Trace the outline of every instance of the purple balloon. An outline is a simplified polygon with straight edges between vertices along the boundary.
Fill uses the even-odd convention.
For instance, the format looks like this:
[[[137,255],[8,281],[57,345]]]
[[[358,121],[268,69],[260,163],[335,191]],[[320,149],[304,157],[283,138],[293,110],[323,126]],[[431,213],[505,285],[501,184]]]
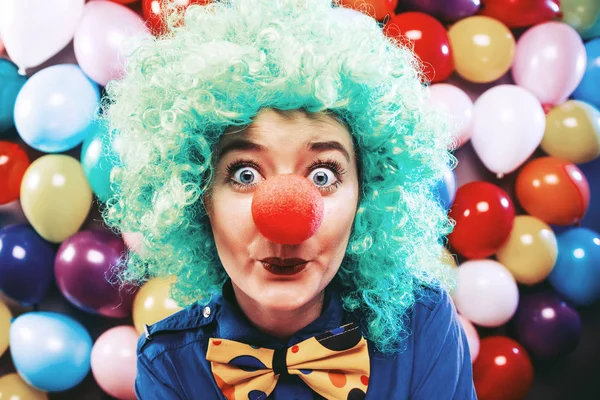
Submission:
[[[129,316],[131,312],[134,294],[131,287],[119,289],[112,281],[116,274],[115,267],[125,251],[124,241],[109,231],[91,230],[78,232],[63,242],[58,250],[55,261],[55,273],[58,286],[63,295],[73,304],[84,311],[114,318],[123,318]]]
[[[522,296],[515,318],[516,336],[517,340],[533,354],[541,358],[551,358],[564,355],[572,351],[577,345],[580,339],[582,331],[582,322],[579,313],[556,294],[549,291],[545,291]]]
[[[0,230],[0,288],[6,295],[27,306],[39,303],[47,293],[53,281],[53,271],[54,251],[52,244],[43,239],[30,225],[24,224],[6,226]]]
[[[426,13],[445,21],[455,21],[459,19],[474,15],[479,10],[480,4],[480,0],[401,0],[400,2],[407,11],[418,11]]]

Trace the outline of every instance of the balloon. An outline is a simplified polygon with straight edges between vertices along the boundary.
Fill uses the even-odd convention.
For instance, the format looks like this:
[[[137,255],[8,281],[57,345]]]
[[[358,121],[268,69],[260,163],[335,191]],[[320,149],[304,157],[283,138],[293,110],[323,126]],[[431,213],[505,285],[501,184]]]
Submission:
[[[0,288],[6,295],[27,306],[40,303],[45,296],[53,282],[54,278],[53,270],[54,252],[52,245],[40,237],[30,225],[19,224],[7,226],[0,230]]]
[[[585,163],[591,161],[600,156],[600,111],[594,107],[584,102],[576,100],[571,100],[551,109],[546,116],[546,129],[541,144],[542,149],[551,156],[565,159],[574,163]]]
[[[516,338],[530,353],[542,358],[551,358],[565,355],[573,350],[578,344],[582,331],[582,321],[578,312],[552,292],[539,292],[522,297],[515,318]]]
[[[78,231],[85,220],[91,208],[92,202],[92,193],[79,161],[67,155],[51,155],[43,156],[34,161],[27,170],[23,178],[21,186],[21,204],[24,212],[29,222],[44,239],[56,243],[61,242]]]
[[[551,272],[556,262],[558,250],[556,237],[549,226],[537,218],[525,215],[516,216],[513,228],[508,239],[497,251],[497,258],[511,273],[517,282],[528,285],[532,285],[543,281]]]
[[[20,136],[28,145],[43,152],[62,152],[73,148],[80,144],[89,133],[90,125],[99,104],[100,94],[97,85],[88,79],[78,66],[70,64],[62,64],[46,68],[33,75],[25,84],[17,97],[14,112],[15,125]]]
[[[105,202],[112,196],[113,192],[110,186],[110,175],[113,168],[118,163],[117,150],[120,145],[119,136],[115,136],[111,141],[107,128],[97,120],[92,123],[91,134],[84,140],[81,152],[81,162],[83,170],[92,189],[101,202]]]
[[[105,392],[111,396],[121,400],[135,400],[134,384],[137,370],[136,365],[137,360],[136,353],[137,344],[139,335],[133,326],[117,326],[106,331],[98,338],[93,347],[91,355],[91,367],[93,375],[97,383]]]
[[[133,305],[133,322],[136,329],[139,334],[144,333],[144,325],[151,325],[177,312],[182,309],[170,297],[170,292],[171,286],[175,281],[175,277],[164,278],[154,278],[145,283],[136,294]]]
[[[18,317],[14,320],[10,331],[10,350],[16,369],[26,382],[41,390],[48,391],[62,391],[72,388],[81,382],[90,370],[90,357],[92,346],[92,341],[90,335],[80,323],[65,315],[51,312],[29,312]]]
[[[48,397],[46,393],[38,390],[30,386],[16,373],[11,373],[0,377],[0,399],[17,400],[48,400]]]
[[[0,53],[4,52],[4,45],[0,37]]]
[[[586,51],[581,38],[574,29],[564,23],[556,22],[548,22],[534,26],[527,31],[519,38],[512,70],[512,74],[516,84],[529,90],[543,104],[553,105],[561,103],[576,89],[584,74],[586,67]]]
[[[440,201],[442,205],[445,209],[449,209],[453,202],[456,194],[456,187],[457,189],[456,178],[454,172],[449,168],[447,168],[444,175],[442,180],[438,184],[435,189],[436,197]]]
[[[423,64],[424,72],[427,81],[434,82],[438,82],[446,80],[452,73],[454,68],[448,35],[443,25],[434,18],[426,14],[419,12],[406,12],[391,17],[385,28],[385,33],[389,36],[405,42],[408,41],[416,54]]]
[[[493,254],[508,237],[511,231],[515,217],[515,209],[508,195],[503,190],[488,182],[471,182],[460,187],[457,192],[455,201],[448,216],[457,222],[453,231],[448,237],[451,245],[457,252],[468,258],[484,258]]]
[[[480,4],[480,0],[403,0],[402,4],[406,9],[414,11],[420,11],[431,15],[445,21],[454,21],[468,17],[474,14],[479,10]]]
[[[600,36],[600,3],[596,0],[560,0],[561,6],[562,20],[574,28],[581,35],[583,39],[589,39]]]
[[[590,184],[590,198],[593,199],[600,198],[600,185],[596,183],[600,181],[600,159],[597,159],[592,162],[584,164],[578,166]],[[589,207],[582,221],[582,226],[595,230],[600,230],[600,207],[593,204]]]
[[[0,205],[9,203],[18,199],[20,194],[20,187],[23,176],[30,164],[29,158],[21,146],[15,143],[4,141],[0,141]]]
[[[466,80],[477,83],[487,83],[499,79],[511,68],[515,51],[515,40],[510,30],[499,21],[485,16],[473,16],[461,20],[450,27],[448,33],[457,73]]]
[[[398,3],[398,0],[339,0],[339,5],[352,8],[362,12],[378,20],[382,20],[388,16],[393,15]]]
[[[129,49],[129,41],[133,39],[141,39],[150,36],[149,31],[144,22],[135,12],[125,6],[111,2],[101,1],[95,1],[86,3],[82,19],[74,35],[74,50],[78,63],[83,71],[93,80],[105,87],[110,80],[121,78],[125,71],[126,58],[131,49]]]
[[[458,139],[457,147],[461,146],[469,140],[472,134],[473,103],[469,96],[461,89],[453,85],[445,83],[438,83],[430,86],[430,93],[429,104],[447,114],[452,118],[451,127],[455,137]]]
[[[454,256],[449,250],[444,247],[442,250],[442,254],[440,258],[440,261],[445,264],[449,267],[454,269],[457,268],[457,264],[456,260]]]
[[[164,7],[166,0],[142,0],[142,13],[147,25],[154,35],[158,36],[166,33],[168,27],[166,22],[163,17]],[[177,0],[175,4],[181,7],[187,7],[192,4],[206,5],[211,3],[211,0]],[[381,0],[382,2],[387,1],[398,1],[396,0]]]
[[[476,329],[470,321],[463,316],[459,314],[458,317],[462,325],[466,335],[470,353],[472,364],[476,361],[479,353],[480,347],[480,340],[479,335]]]
[[[530,157],[539,145],[543,137],[545,128],[545,113],[538,100],[526,90],[514,85],[499,85],[488,90],[477,99],[474,106],[473,119],[473,131],[471,142],[476,153],[486,167],[500,176],[514,171]]]
[[[586,69],[583,77],[579,85],[573,93],[573,97],[579,100],[585,101],[594,105],[600,108],[600,91],[598,91],[598,82],[600,82],[600,39],[595,39],[585,44],[587,59]]]
[[[17,96],[20,91],[27,80],[25,76],[20,75],[16,66],[8,60],[0,58],[0,133],[6,131],[14,126],[14,108]],[[0,54],[2,49],[0,44]]]
[[[560,225],[570,225],[579,223],[587,210],[590,200],[590,189],[586,178],[578,167],[568,161],[552,157],[542,157],[533,160],[526,164],[517,177],[515,188],[518,201],[528,214],[536,217],[549,224]]]
[[[600,236],[597,232],[584,228],[575,228],[561,234],[557,237],[559,253],[555,267],[549,277],[549,282],[559,294],[576,306],[585,306],[593,304],[600,299]]]
[[[82,15],[85,0],[47,0],[42,2],[35,0],[3,0],[0,4],[0,34],[9,57],[22,69],[38,66],[56,54],[70,42]]]
[[[125,252],[125,246],[121,239],[108,231],[83,231],[75,234],[64,241],[58,250],[55,261],[55,272],[57,285],[62,293],[70,302],[84,311],[114,318],[123,318],[130,315],[134,296],[130,288],[125,287],[120,290],[109,281],[115,275],[114,267],[118,265],[119,259]]]
[[[5,353],[8,348],[9,344],[9,335],[12,317],[12,313],[11,312],[4,302],[0,301],[0,357]]]
[[[143,239],[143,235],[138,232],[123,232],[122,237],[125,244],[129,249],[138,254],[142,256],[146,256],[146,252],[144,248]]]
[[[552,20],[559,15],[560,7],[559,0],[483,0],[482,14],[497,19],[506,25],[511,28],[515,28],[531,26]]]
[[[512,339],[502,336],[491,336],[481,340],[478,360],[473,366],[473,378],[476,391],[479,400],[523,400],[532,386],[534,377],[533,365],[525,349],[518,343]]]
[[[475,324],[486,327],[497,327],[506,323],[514,314],[517,308],[519,300],[519,293],[517,285],[512,275],[502,264],[493,260],[473,260],[465,262],[458,267],[457,288],[453,297],[458,312]]]
[[[111,0],[117,3],[124,4],[131,4],[136,2],[140,0]]]

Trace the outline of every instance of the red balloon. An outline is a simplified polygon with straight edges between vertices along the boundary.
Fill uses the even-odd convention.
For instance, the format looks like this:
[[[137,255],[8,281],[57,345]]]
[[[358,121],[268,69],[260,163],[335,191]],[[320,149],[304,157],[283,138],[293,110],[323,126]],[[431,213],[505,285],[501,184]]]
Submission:
[[[386,16],[393,15],[398,3],[398,0],[340,0],[339,4],[343,6],[351,8],[364,13],[378,20],[383,20]]]
[[[516,195],[520,203],[527,213],[540,219],[549,224],[560,225],[571,225],[579,223],[583,218],[588,208],[590,200],[590,190],[588,182],[581,170],[574,164],[568,161],[553,157],[541,157],[531,161],[525,165],[519,174],[516,181]]]
[[[530,26],[552,20],[559,15],[560,9],[559,0],[482,0],[482,10],[480,14],[494,18],[502,22],[509,27],[513,28]]]
[[[479,400],[523,400],[533,384],[534,371],[532,363],[525,349],[515,341],[507,337],[501,336],[492,336],[480,340],[480,350],[477,360],[473,366],[473,378],[476,391]]]
[[[142,0],[142,9],[143,17],[146,21],[146,24],[154,35],[158,35],[166,33],[167,27],[163,14],[163,4],[170,2],[170,0]],[[211,0],[179,0],[175,3],[181,6],[181,8],[186,8],[192,4],[196,4],[205,5],[211,3]]]
[[[452,73],[454,69],[454,65],[447,31],[441,23],[430,15],[420,12],[405,12],[392,17],[386,25],[385,32],[387,36],[404,41],[408,40],[414,47],[414,51],[423,63],[425,75],[428,81],[433,82],[438,82],[446,80]]]
[[[30,164],[29,158],[21,146],[15,143],[4,141],[0,141],[0,205],[9,203],[16,200],[20,197],[20,188],[22,179],[26,171]]]
[[[299,244],[312,236],[317,231],[321,224],[324,216],[324,204],[322,196],[317,187],[304,177],[297,175],[278,175],[262,182],[257,188],[253,196],[252,205],[252,213],[253,219],[261,234],[269,240],[281,244]]]
[[[491,183],[481,181],[466,184],[460,187],[457,191],[449,216],[457,222],[453,231],[448,237],[451,245],[457,252],[470,259],[485,258],[495,253],[508,237],[513,227],[515,216],[515,211],[513,203],[507,193]]]

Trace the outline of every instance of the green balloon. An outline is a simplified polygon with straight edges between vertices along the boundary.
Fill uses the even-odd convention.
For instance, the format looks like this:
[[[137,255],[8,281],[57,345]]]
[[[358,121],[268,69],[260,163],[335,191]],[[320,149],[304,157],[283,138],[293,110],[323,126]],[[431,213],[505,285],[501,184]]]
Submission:
[[[99,121],[94,121],[90,128],[92,132],[83,142],[81,153],[81,162],[84,172],[93,191],[100,201],[105,202],[112,196],[113,192],[110,186],[110,175],[112,170],[118,163],[117,147],[119,146],[118,135],[111,143],[107,127]]]
[[[581,35],[583,39],[589,39],[600,36],[600,1],[596,0],[561,0],[561,11],[563,15],[562,20],[574,28]]]

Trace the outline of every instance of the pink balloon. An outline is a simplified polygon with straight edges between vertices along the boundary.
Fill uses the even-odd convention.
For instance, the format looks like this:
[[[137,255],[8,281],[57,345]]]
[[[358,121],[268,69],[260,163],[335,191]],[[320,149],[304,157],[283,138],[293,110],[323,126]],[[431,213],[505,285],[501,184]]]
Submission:
[[[4,46],[2,41],[0,37],[0,52],[1,54],[4,50]]]
[[[533,27],[526,31],[518,41],[512,71],[513,77],[516,83],[532,92],[543,105],[553,105],[560,104],[576,89],[582,78],[586,69],[587,58],[583,41],[577,32],[567,24],[559,22],[547,22]]]
[[[133,326],[118,326],[105,331],[96,341],[92,349],[91,358],[91,367],[93,375],[97,383],[107,394],[121,400],[132,400],[136,399],[134,388],[136,373],[136,351],[139,335]]]
[[[480,346],[480,338],[478,333],[476,329],[472,323],[466,318],[462,315],[458,314],[459,319],[462,325],[466,335],[469,347],[471,359],[471,363],[474,364],[479,354]]]
[[[127,247],[134,252],[142,256],[146,255],[143,245],[143,237],[141,233],[137,232],[123,232],[122,237]]]
[[[123,76],[125,70],[126,58],[131,50],[131,46],[137,40],[151,36],[149,30],[140,16],[127,7],[110,1],[92,1],[85,5],[83,16],[74,36],[74,44],[75,54],[79,65],[90,78],[104,87],[110,80],[117,79]]]
[[[473,103],[469,96],[461,89],[453,85],[446,83],[439,83],[430,86],[430,95],[429,102],[435,108],[449,115],[452,119],[451,124],[455,137],[459,140],[458,148],[468,141],[472,134],[472,125]]]

